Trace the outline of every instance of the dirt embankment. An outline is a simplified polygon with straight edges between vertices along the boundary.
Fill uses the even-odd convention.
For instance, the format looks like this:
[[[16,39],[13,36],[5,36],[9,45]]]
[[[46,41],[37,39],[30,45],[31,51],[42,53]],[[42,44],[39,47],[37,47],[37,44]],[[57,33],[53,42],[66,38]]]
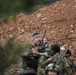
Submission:
[[[6,25],[4,25],[4,26],[0,28],[0,38],[2,39],[9,36],[11,37],[13,35],[18,35],[21,40],[27,42],[25,41],[29,42],[31,40],[25,39],[29,37],[30,39],[31,34],[37,31],[41,33],[46,29],[47,30],[47,34],[46,35],[50,42],[53,43],[59,43],[61,45],[65,45],[66,43],[67,47],[68,48],[69,48],[74,51],[75,51],[76,47],[75,45],[76,43],[76,0],[63,0],[52,4],[52,5],[45,7],[41,9],[29,16],[26,15],[21,13],[21,14],[17,16],[14,20]]]

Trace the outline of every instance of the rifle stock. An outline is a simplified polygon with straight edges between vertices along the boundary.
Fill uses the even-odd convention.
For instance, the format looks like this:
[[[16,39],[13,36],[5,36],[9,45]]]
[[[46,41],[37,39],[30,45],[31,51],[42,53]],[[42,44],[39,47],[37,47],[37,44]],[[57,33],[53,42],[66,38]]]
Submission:
[[[76,67],[73,62],[70,58],[71,52],[70,50],[66,50],[66,52],[62,55],[66,57],[71,69],[72,69],[73,72],[76,72]]]

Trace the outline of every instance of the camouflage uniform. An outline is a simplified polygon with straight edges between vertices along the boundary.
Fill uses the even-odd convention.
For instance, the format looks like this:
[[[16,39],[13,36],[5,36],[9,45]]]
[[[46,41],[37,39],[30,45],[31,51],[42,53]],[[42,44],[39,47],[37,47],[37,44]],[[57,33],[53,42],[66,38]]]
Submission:
[[[20,73],[20,75],[24,75],[25,71],[23,68],[21,68]]]
[[[37,75],[45,75],[45,70],[46,66],[50,63],[53,63],[54,58],[59,56],[59,53],[57,53],[53,56],[51,56],[47,58],[44,56],[41,57],[39,63],[40,64],[44,62],[45,64],[46,65],[42,64],[44,65],[39,65],[38,71]]]
[[[43,56],[42,55],[39,59],[38,63],[39,63],[37,71],[37,75],[45,75],[45,69],[44,71],[45,66],[41,66],[41,63],[44,62],[45,62],[45,60],[49,57]]]
[[[47,58],[43,56],[40,59],[39,63],[42,63],[46,65],[50,63],[55,63],[56,65],[58,65],[59,75],[70,75],[70,73],[68,72],[68,68],[67,67],[69,67],[70,68],[70,65],[72,67],[73,73],[75,70],[74,64],[71,61],[68,54],[63,54],[63,55],[60,54],[60,50],[59,47],[57,45],[53,45],[51,46],[51,50],[54,50],[55,51],[55,54],[53,56],[50,56],[50,58],[48,58],[48,59]],[[44,65],[43,66],[42,65],[39,66],[39,68],[38,68],[38,73],[37,73],[38,75],[45,75],[45,66]],[[71,70],[69,70],[71,72]],[[47,60],[46,59],[47,59]]]
[[[63,57],[58,53],[56,54],[52,57],[46,60],[46,63],[52,63],[56,62],[57,63],[55,64],[59,66],[58,70],[59,68],[60,74],[61,75],[67,75],[67,74],[66,70],[67,72],[66,67],[66,60],[63,58],[65,57]]]
[[[48,41],[44,39],[43,42],[43,46],[41,43],[38,45],[34,44],[35,49],[39,52],[43,53],[49,51],[51,48],[51,46],[48,42]]]
[[[59,69],[59,75],[70,75],[70,74],[72,71],[70,65],[71,64],[72,64],[71,61],[67,54],[59,55],[61,54],[56,54],[54,57],[50,58],[47,60],[46,59],[46,63],[54,61],[56,61],[56,66],[57,64],[59,66],[58,71]],[[71,65],[71,67],[72,66],[74,65]]]
[[[48,43],[47,39],[43,39],[43,44],[40,40],[40,43],[38,45],[35,43],[32,45],[30,45],[30,50],[28,50],[28,54],[31,54],[32,52],[32,47],[35,48],[38,53],[45,53],[45,54],[51,49],[51,45]],[[35,36],[34,37],[34,38],[38,36],[39,36],[39,34]]]
[[[70,58],[69,54],[64,54],[62,57],[64,58],[66,63],[65,62],[66,66],[66,70],[68,74],[69,75],[73,75],[70,73],[76,73],[76,67],[72,60]]]

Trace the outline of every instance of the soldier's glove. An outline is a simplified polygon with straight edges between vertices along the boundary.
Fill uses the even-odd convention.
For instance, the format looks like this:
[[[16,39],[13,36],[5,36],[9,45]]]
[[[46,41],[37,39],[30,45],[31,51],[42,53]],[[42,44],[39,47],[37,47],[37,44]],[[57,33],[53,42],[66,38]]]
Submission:
[[[38,52],[34,47],[32,50],[32,52],[35,56]]]

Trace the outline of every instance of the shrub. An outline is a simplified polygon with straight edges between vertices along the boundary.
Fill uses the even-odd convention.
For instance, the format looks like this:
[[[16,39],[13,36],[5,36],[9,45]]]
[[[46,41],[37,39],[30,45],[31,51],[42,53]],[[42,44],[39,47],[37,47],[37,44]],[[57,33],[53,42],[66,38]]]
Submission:
[[[7,39],[6,40],[5,45],[3,47],[0,42],[0,75],[3,75],[4,72],[6,68],[7,68],[12,64],[18,63],[17,62],[19,59],[21,54],[25,51],[27,47],[20,41],[15,38],[16,37],[12,37]]]

